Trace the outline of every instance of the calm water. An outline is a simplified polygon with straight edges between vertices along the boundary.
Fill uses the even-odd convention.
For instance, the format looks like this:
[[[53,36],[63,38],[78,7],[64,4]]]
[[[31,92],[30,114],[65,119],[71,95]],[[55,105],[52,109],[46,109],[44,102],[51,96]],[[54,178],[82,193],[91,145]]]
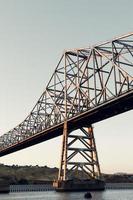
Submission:
[[[84,193],[86,192],[72,193],[57,193],[53,191],[48,191],[50,192],[28,192],[16,193],[4,194],[0,195],[0,200],[82,200],[82,199],[84,200]],[[107,190],[103,192],[91,192],[92,196],[92,200],[133,200],[133,190]]]

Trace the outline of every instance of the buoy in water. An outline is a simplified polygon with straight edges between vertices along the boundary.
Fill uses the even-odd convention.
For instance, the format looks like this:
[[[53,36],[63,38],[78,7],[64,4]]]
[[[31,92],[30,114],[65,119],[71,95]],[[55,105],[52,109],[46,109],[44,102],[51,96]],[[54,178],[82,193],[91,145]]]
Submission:
[[[86,198],[92,198],[92,196],[90,192],[86,192],[88,193],[85,193],[84,198],[88,199]]]

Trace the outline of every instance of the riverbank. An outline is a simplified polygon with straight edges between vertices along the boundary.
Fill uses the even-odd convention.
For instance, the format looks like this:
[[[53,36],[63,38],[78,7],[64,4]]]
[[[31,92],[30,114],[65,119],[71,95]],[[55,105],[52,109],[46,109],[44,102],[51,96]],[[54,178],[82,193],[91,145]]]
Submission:
[[[44,191],[54,191],[54,189],[52,185],[53,184],[39,184],[37,185],[31,184],[27,185],[10,185],[10,192],[30,192],[37,191],[35,192],[39,191],[37,192]],[[106,187],[105,185],[106,190],[111,189],[123,189],[121,190],[126,189],[133,189],[133,183],[106,183]]]
[[[11,185],[23,185],[46,184],[52,184],[53,180],[56,180],[58,175],[58,168],[54,167],[55,168],[51,168],[46,166],[21,166],[15,165],[11,166],[0,164],[0,180],[4,182],[5,181],[6,183],[6,181]],[[117,173],[113,174],[102,174],[102,176],[103,180],[107,183],[133,183],[133,174],[120,173]],[[79,175],[81,172],[82,171],[79,171]]]

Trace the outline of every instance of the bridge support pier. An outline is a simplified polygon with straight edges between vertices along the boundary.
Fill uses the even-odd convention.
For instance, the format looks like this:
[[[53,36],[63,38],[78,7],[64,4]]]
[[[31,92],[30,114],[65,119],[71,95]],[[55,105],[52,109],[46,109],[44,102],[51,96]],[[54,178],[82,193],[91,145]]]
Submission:
[[[101,174],[96,145],[92,126],[80,128],[80,132],[78,134],[77,131],[73,132],[68,132],[67,122],[64,122],[63,136],[62,149],[61,160],[58,177],[58,180],[54,182],[54,186],[57,191],[64,191],[95,190],[103,190],[104,188],[104,183],[101,179]]]

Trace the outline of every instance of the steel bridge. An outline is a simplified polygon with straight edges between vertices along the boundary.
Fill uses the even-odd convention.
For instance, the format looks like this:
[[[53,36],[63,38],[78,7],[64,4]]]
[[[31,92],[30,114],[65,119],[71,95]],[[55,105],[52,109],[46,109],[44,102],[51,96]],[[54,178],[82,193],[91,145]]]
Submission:
[[[22,123],[0,137],[0,157],[38,143],[45,141],[63,134],[62,151],[59,175],[58,179],[66,179],[68,174],[68,168],[70,168],[70,172],[79,168],[91,177],[100,176],[100,169],[93,131],[92,124],[116,115],[133,109],[133,32],[90,47],[64,51],[54,72],[43,93],[30,113]],[[79,154],[84,160],[84,162],[72,160]],[[77,135],[72,132],[77,129],[81,129],[82,134]],[[82,148],[73,145],[77,142],[82,143]],[[95,166],[97,169],[97,173],[95,168]]]

